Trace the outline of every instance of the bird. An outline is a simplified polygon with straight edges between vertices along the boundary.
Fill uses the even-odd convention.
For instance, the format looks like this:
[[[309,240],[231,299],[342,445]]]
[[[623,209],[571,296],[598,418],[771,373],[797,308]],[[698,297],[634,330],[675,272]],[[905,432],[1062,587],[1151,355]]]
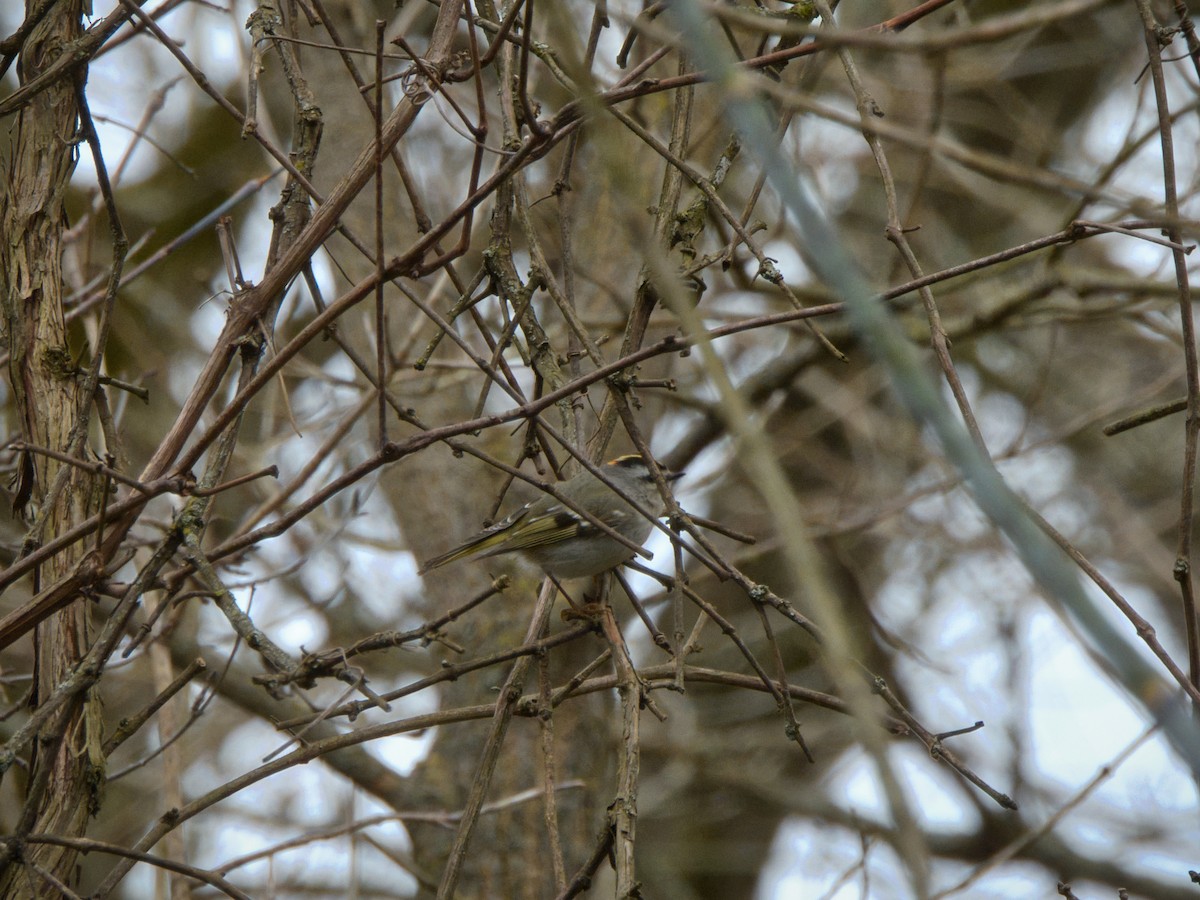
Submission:
[[[597,576],[628,561],[636,551],[608,534],[567,505],[547,494],[529,503],[450,551],[423,562],[417,574],[423,574],[452,562],[469,557],[489,557],[517,551],[552,577],[567,579]],[[639,546],[648,538],[654,523],[593,473],[586,469],[557,486],[558,492],[574,505]],[[599,468],[606,480],[638,504],[661,515],[666,508],[647,462],[637,453],[614,458]],[[685,474],[659,467],[665,481],[673,482]]]

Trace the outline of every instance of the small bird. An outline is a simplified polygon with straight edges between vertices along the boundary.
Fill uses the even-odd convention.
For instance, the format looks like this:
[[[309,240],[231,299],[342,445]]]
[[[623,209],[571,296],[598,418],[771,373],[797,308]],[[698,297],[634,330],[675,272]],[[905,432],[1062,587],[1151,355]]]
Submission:
[[[595,576],[626,562],[635,552],[550,495],[541,496],[453,550],[424,562],[418,575],[459,559],[474,556],[488,557],[517,550],[550,575],[565,579]],[[574,504],[638,545],[646,540],[654,525],[592,472],[585,470],[557,486],[560,493]],[[642,506],[660,514],[666,510],[650,470],[640,455],[632,454],[613,459],[600,468],[610,482]],[[660,466],[665,480],[671,482],[682,476],[684,472],[669,472]]]

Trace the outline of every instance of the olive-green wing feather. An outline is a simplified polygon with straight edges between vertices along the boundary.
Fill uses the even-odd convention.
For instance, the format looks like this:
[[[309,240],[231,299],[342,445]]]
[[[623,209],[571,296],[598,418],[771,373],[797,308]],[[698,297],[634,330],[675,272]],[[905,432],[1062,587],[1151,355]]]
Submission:
[[[466,557],[482,553],[486,555],[517,548],[499,545],[505,544],[508,538],[506,531],[528,514],[530,505],[525,505],[509,516],[493,525],[463,544],[443,554],[425,561],[418,570],[418,574],[423,574],[431,570]]]

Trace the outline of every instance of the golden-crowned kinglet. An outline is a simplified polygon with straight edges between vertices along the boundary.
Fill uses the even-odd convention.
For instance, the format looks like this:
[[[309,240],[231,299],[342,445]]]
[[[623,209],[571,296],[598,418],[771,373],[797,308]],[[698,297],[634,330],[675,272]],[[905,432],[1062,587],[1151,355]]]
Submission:
[[[549,574],[562,578],[577,578],[597,575],[621,564],[634,555],[633,551],[551,496],[543,495],[453,550],[424,562],[419,574],[459,559],[477,555],[486,557],[518,550]],[[632,541],[641,544],[651,534],[652,523],[591,472],[585,470],[556,486],[563,497]],[[661,514],[664,510],[663,501],[645,461],[638,455],[626,455],[610,461],[599,468],[610,482],[643,507]],[[684,474],[662,470],[666,481],[672,481]]]

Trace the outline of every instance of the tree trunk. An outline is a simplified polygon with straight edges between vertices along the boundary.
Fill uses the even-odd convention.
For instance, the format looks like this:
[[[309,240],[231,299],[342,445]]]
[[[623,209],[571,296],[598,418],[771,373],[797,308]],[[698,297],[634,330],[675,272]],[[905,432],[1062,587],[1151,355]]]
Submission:
[[[73,435],[86,399],[81,397],[63,315],[62,242],[67,223],[64,198],[75,162],[78,110],[74,85],[70,74],[32,98],[18,116],[0,197],[4,319],[10,359],[10,382],[20,417],[17,426],[30,445],[78,455],[86,445],[86,435]],[[46,723],[33,754],[23,832],[81,836],[99,801],[97,787],[103,780],[95,696],[66,705]],[[87,474],[77,467],[60,474],[63,464],[32,452],[23,467],[30,491],[25,512],[37,520],[24,547],[25,552],[71,528],[94,510],[94,494]],[[82,598],[42,623],[37,629],[34,703],[44,702],[87,649],[87,607]],[[75,852],[48,844],[30,843],[0,871],[0,897],[61,897],[52,879],[69,886],[74,880]],[[81,31],[81,0],[55,3],[24,42],[19,65],[20,83],[27,84],[49,68]],[[32,589],[51,584],[75,568],[87,547],[77,544],[40,567]]]

